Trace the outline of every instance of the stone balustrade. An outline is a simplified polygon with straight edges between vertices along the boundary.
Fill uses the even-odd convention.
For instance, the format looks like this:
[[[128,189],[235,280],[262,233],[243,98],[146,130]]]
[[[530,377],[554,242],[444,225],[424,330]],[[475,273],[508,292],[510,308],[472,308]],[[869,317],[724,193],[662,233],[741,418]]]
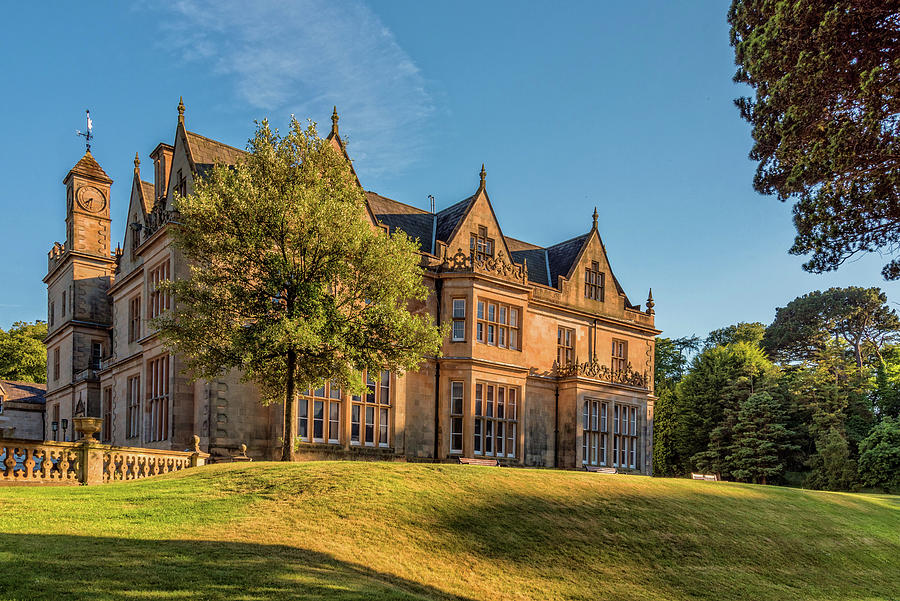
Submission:
[[[199,437],[194,436],[193,451],[175,451],[105,445],[96,441],[92,435],[100,429],[103,420],[96,418],[80,418],[74,418],[76,431],[82,436],[78,442],[33,441],[0,437],[0,484],[97,484],[116,481],[134,480],[204,465],[210,455],[199,450]]]

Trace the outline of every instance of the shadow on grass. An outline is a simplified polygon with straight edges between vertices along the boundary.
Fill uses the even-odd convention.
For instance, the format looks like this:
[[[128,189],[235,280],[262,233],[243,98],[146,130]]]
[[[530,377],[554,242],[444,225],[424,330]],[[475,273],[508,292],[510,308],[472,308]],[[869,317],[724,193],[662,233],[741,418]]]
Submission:
[[[198,600],[333,599],[342,601],[436,599],[458,601],[468,600],[414,582],[379,573],[314,552],[289,546],[189,540],[138,540],[122,538],[57,535],[0,534],[0,598],[19,600],[58,600],[183,599]]]

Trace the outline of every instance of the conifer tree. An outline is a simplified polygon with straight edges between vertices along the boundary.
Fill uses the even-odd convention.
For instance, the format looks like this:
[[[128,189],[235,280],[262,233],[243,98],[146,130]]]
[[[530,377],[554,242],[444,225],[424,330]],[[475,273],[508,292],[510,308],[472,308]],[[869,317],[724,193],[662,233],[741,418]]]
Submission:
[[[736,480],[765,484],[783,474],[788,453],[799,449],[792,441],[794,434],[786,426],[787,418],[780,402],[767,392],[758,392],[750,396],[741,403],[735,417],[733,429],[733,438],[729,448],[730,453],[725,457],[726,466]]]

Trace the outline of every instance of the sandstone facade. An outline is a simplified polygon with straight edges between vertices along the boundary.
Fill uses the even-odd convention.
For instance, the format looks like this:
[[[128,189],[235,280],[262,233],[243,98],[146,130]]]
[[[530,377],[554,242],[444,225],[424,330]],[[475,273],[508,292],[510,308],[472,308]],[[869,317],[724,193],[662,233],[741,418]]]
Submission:
[[[652,297],[644,310],[631,303],[613,274],[597,226],[597,213],[588,233],[546,248],[504,236],[487,191],[484,168],[475,194],[434,214],[367,191],[370,218],[387,231],[401,230],[418,240],[426,282],[433,294],[413,309],[452,324],[440,358],[426,356],[417,372],[363,374],[369,393],[356,397],[328,384],[301,396],[299,458],[450,460],[456,456],[497,458],[503,464],[575,468],[584,465],[613,466],[620,470],[650,473],[652,452],[654,317]],[[243,442],[254,457],[275,458],[283,429],[281,405],[261,406],[255,389],[234,372],[216,380],[189,381],[179,356],[168,353],[147,320],[172,308],[172,300],[156,290],[158,280],[186,276],[188,267],[170,242],[173,192],[190,193],[194,180],[215,163],[233,164],[243,152],[187,130],[181,105],[173,144],[160,143],[152,152],[153,182],[142,181],[138,156],[135,161],[124,247],[109,252],[109,179],[88,152],[67,176],[67,240],[52,247],[47,278],[49,319],[47,420],[83,414],[105,418],[102,439],[113,444],[184,450],[197,433],[203,449],[214,455],[233,455]],[[329,141],[343,151],[335,113]]]

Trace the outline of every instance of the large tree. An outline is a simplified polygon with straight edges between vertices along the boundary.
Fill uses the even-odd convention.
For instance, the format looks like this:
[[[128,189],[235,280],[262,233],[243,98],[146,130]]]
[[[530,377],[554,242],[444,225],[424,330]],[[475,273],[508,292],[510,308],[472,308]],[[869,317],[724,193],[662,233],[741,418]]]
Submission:
[[[762,194],[775,194],[781,200],[795,199],[794,214],[797,235],[790,253],[810,256],[804,268],[814,273],[833,270],[855,254],[885,249],[894,254],[900,249],[900,85],[900,0],[734,0],[728,14],[737,70],[734,80],[752,86],[756,96],[736,100],[742,117],[752,125],[754,145],[749,156],[758,163],[753,187]],[[900,258],[894,258],[881,271],[886,279],[900,279]]]
[[[746,342],[752,345],[759,345],[763,339],[766,328],[765,324],[758,322],[739,322],[739,323],[721,328],[711,331],[704,341],[704,348],[707,349],[717,346],[722,346],[738,342]]]
[[[39,383],[47,382],[46,351],[43,341],[48,332],[46,322],[38,320],[33,323],[21,322],[15,322],[9,330],[5,332],[0,328],[0,379],[25,381]]]
[[[881,349],[900,335],[900,321],[895,311],[887,305],[887,296],[878,288],[847,287],[843,288],[831,288],[825,291],[815,291],[795,299],[785,307],[777,309],[775,319],[765,332],[764,345],[771,355],[786,361],[800,361],[817,359],[828,346],[829,341],[834,340],[846,345],[852,354],[858,369],[862,369],[868,355],[873,355],[881,360]]]
[[[742,402],[754,393],[768,390],[777,382],[779,371],[758,347],[745,342],[740,342],[705,350],[692,361],[690,370],[676,388],[677,414],[677,454],[682,463],[683,472],[698,466],[699,455],[709,451],[712,431],[721,425],[730,412],[736,412]],[[722,441],[722,448],[727,447],[727,441]]]
[[[439,354],[441,330],[427,314],[410,312],[410,301],[423,301],[428,295],[415,243],[400,231],[391,235],[367,221],[364,195],[344,156],[318,134],[313,123],[304,129],[294,118],[283,137],[263,120],[248,145],[248,154],[235,166],[217,166],[197,181],[194,193],[176,199],[180,225],[173,233],[176,245],[190,263],[190,276],[163,285],[176,295],[175,311],[156,322],[170,346],[184,354],[192,376],[212,377],[234,367],[242,370],[244,379],[257,384],[265,401],[284,401],[283,461],[293,458],[297,415],[297,391],[315,387],[327,380],[336,381],[349,390],[361,390],[360,371],[387,369],[400,372],[417,368],[425,356]]]

